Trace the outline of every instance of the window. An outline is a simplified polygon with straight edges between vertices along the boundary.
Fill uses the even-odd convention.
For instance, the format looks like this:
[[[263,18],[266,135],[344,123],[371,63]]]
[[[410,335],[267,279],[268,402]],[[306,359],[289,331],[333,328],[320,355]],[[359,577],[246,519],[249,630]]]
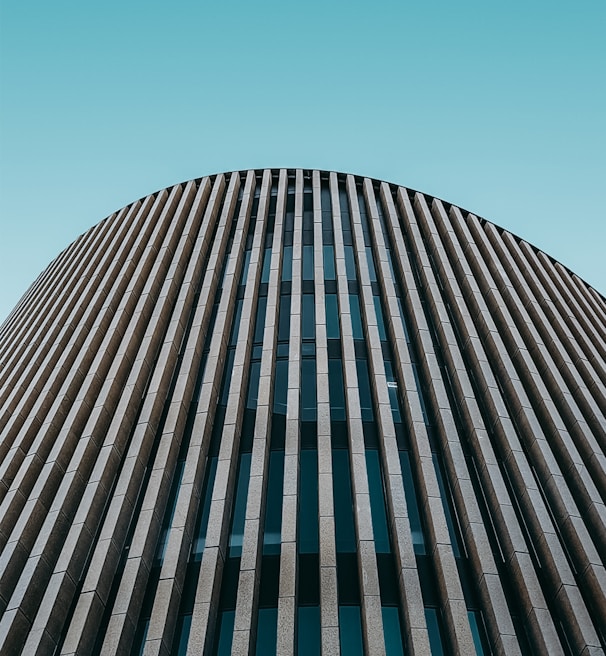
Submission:
[[[356,549],[356,539],[354,521],[353,501],[351,487],[351,479],[349,453],[348,449],[338,448],[333,448],[332,453],[333,475],[333,486],[336,546],[337,552],[349,552],[354,553]]]
[[[278,342],[286,342],[289,340],[290,322],[291,298],[290,294],[283,294],[280,298],[279,318],[278,327]]]
[[[300,393],[301,411],[301,421],[316,421],[317,415],[316,386],[316,363],[314,359],[304,357],[301,361],[301,389]]]
[[[387,553],[391,551],[389,535],[386,514],[383,482],[379,457],[379,453],[377,449],[365,449],[366,460],[370,498],[372,520],[375,543],[375,548],[377,553]]]
[[[335,264],[334,253],[334,249],[332,245],[324,245],[323,248],[324,277],[325,280],[336,280]]]
[[[292,246],[285,246],[283,250],[282,273],[282,281],[292,281]]]
[[[344,656],[363,656],[364,652],[363,647],[361,617],[359,606],[339,606],[339,629],[341,653]]]
[[[386,656],[403,656],[402,636],[398,608],[394,606],[382,606],[382,612],[383,626],[386,652]]]
[[[374,418],[372,403],[370,384],[368,373],[368,364],[366,359],[356,359],[356,366],[357,372],[362,420],[365,421],[372,422]]]
[[[268,283],[269,281],[271,260],[271,254],[272,252],[271,247],[265,249],[264,254],[262,273],[261,279],[261,283]]]
[[[305,340],[315,340],[315,298],[314,294],[302,294],[302,338]]]
[[[303,280],[314,280],[314,254],[312,245],[303,246]]]
[[[213,489],[217,466],[218,456],[208,457],[206,475],[204,481],[201,497],[199,516],[196,535],[192,543],[192,548],[191,557],[198,562],[201,558],[205,544],[205,539],[209,516]]]
[[[387,339],[386,333],[383,313],[382,309],[381,300],[379,296],[374,296],[373,298],[378,327],[379,337],[381,341],[386,341]]]
[[[298,638],[298,656],[320,656],[321,650],[320,606],[300,606],[298,610],[298,628],[297,632]]]
[[[261,608],[258,612],[257,637],[256,642],[256,656],[272,656],[276,654],[277,642],[277,626],[278,612],[277,608]]]
[[[188,614],[179,617],[175,633],[178,638],[176,656],[186,656],[187,650],[187,645],[191,628],[192,614]]]
[[[330,358],[328,363],[329,369],[329,387],[330,415],[332,421],[345,421],[346,417],[342,364],[341,358]]]
[[[317,553],[319,548],[318,527],[318,474],[317,449],[302,449],[300,453],[299,510],[299,525],[298,529],[299,541],[299,553]]]
[[[443,656],[444,652],[443,648],[437,609],[433,608],[429,608],[425,607],[425,613],[426,621],[429,635],[429,639],[432,656]]]
[[[263,539],[263,554],[279,554],[281,542],[282,497],[284,473],[284,450],[272,450],[270,453],[267,489],[267,498],[265,516],[265,521]]]
[[[353,336],[354,339],[364,339],[359,299],[358,294],[350,294],[349,297]]]
[[[241,556],[245,519],[245,515],[249,481],[250,475],[251,455],[250,451],[240,454],[240,459],[237,483],[233,509],[231,534],[229,540],[229,558]]]
[[[263,342],[263,336],[264,332],[266,311],[267,301],[267,296],[263,295],[264,296],[259,296],[258,301],[253,342],[259,344]]]
[[[355,263],[353,247],[348,245],[344,247],[345,258],[346,272],[348,281],[356,281],[357,279]]]
[[[327,339],[340,339],[338,303],[337,294],[325,294],[326,321]]]
[[[275,363],[274,403],[273,412],[277,414],[286,415],[287,405],[288,381],[288,370],[289,362],[285,359],[277,359]]]
[[[261,365],[260,361],[253,361],[250,365],[250,373],[246,408],[250,410],[256,410],[257,406],[260,374],[260,369]]]
[[[233,638],[233,633],[235,618],[235,610],[225,610],[220,612],[219,611],[218,634],[218,639],[216,643],[216,648],[215,652],[216,656],[230,656]]]
[[[412,538],[415,554],[422,555],[426,554],[424,536],[415,489],[409,455],[408,451],[399,450],[399,454],[405,494],[407,503],[409,520],[411,528]]]

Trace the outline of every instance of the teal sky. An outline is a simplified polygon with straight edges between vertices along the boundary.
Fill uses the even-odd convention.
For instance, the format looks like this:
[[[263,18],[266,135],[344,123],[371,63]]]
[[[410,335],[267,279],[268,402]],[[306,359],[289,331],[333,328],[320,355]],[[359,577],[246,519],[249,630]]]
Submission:
[[[132,200],[177,182],[220,171],[256,167],[306,167],[346,171],[381,178],[444,198],[511,230],[551,254],[605,294],[606,215],[603,195],[606,179],[606,3],[599,1],[470,2],[342,1],[270,2],[104,1],[0,1],[0,321],[45,266],[80,233]]]

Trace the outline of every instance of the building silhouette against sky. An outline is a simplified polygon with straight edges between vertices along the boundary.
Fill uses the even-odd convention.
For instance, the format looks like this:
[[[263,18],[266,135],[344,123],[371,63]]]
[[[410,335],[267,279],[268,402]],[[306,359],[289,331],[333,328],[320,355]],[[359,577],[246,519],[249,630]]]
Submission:
[[[603,654],[606,620],[606,303],[603,297],[560,264],[509,232],[446,202],[389,183],[335,172],[267,169],[220,174],[173,186],[132,203],[83,234],[47,267],[0,328],[0,653],[5,654],[300,654],[395,656],[406,654]]]

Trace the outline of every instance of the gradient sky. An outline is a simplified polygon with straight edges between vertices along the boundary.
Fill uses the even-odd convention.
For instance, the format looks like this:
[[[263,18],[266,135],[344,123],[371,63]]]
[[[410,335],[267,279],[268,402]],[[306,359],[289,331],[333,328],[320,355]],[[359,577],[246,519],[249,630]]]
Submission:
[[[0,321],[47,264],[78,235],[115,210],[144,195],[177,182],[221,171],[258,167],[306,167],[345,171],[381,178],[438,196],[499,224],[545,250],[605,294],[606,290],[606,219],[602,194],[606,186],[606,8],[603,0],[508,2],[304,1],[213,2],[114,0],[102,2],[0,0]]]

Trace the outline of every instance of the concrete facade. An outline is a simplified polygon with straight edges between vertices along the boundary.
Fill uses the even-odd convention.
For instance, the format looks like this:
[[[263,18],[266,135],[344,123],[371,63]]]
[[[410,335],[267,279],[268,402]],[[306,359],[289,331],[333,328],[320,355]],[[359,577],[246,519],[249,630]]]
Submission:
[[[602,654],[606,648],[606,299],[570,271],[518,237],[460,208],[403,187],[358,176],[313,170],[269,169],[218,174],[174,186],[134,202],[84,233],[46,268],[0,328],[0,653],[5,654],[363,654]]]

